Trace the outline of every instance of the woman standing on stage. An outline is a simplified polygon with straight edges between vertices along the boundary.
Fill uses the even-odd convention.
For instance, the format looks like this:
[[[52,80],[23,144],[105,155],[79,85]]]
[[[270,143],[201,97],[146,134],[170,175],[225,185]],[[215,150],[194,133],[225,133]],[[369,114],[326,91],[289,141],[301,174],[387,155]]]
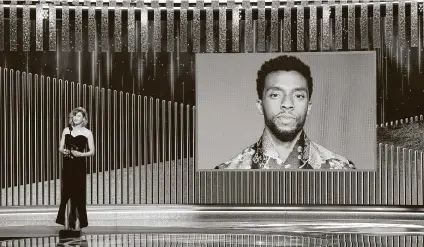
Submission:
[[[68,200],[71,199],[71,208],[69,218],[69,226],[71,229],[75,229],[77,216],[79,219],[81,229],[88,226],[86,207],[86,157],[93,156],[95,152],[93,137],[92,133],[89,129],[85,128],[88,122],[88,116],[86,110],[81,107],[77,108],[73,109],[69,116],[69,125],[63,131],[60,142],[59,151],[64,155],[62,172],[61,191],[61,201],[56,221],[57,224],[65,225],[65,211]]]

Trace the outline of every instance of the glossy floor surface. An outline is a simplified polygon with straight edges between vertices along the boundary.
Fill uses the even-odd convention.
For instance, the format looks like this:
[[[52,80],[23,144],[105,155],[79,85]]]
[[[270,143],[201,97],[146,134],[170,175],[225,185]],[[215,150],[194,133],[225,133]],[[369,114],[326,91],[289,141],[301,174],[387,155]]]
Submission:
[[[308,221],[301,221],[277,224],[264,222],[229,222],[225,225],[220,224],[220,228],[215,228],[213,222],[206,223],[203,227],[186,227],[182,228],[168,227],[149,228],[143,227],[111,227],[91,226],[83,229],[81,238],[59,238],[59,231],[63,228],[50,226],[42,227],[38,226],[12,227],[0,227],[0,246],[20,247],[33,246],[41,247],[60,246],[91,246],[95,247],[106,246],[110,247],[155,246],[406,246],[424,246],[424,222],[414,221],[377,222],[373,223],[368,222],[331,220],[318,222]]]
[[[232,246],[330,246],[398,246],[413,247],[424,246],[424,208],[418,207],[338,206],[313,206],[301,205],[265,207],[255,206],[191,205],[137,205],[100,205],[89,207],[89,226],[83,229],[81,238],[59,238],[59,232],[64,227],[54,223],[58,207],[34,207],[20,208],[16,207],[0,208],[0,247],[15,247],[86,246],[95,247],[178,246]]]

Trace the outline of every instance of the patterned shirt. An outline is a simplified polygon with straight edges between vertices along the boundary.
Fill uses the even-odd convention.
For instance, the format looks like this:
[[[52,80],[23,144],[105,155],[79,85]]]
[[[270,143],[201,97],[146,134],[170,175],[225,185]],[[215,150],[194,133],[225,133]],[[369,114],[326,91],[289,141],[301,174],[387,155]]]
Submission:
[[[353,163],[344,157],[334,153],[308,139],[305,133],[302,130],[300,137],[285,161],[281,159],[276,151],[272,142],[264,131],[259,141],[245,149],[238,155],[232,159],[215,167],[215,169],[356,169]]]

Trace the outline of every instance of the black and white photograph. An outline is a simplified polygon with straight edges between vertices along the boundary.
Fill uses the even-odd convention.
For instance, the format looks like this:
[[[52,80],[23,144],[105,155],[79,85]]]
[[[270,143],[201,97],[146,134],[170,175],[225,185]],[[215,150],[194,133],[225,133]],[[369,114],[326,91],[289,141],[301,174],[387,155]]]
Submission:
[[[197,149],[197,169],[344,169],[375,170],[376,163],[376,52],[326,52],[328,53],[244,54],[196,54],[196,63]]]
[[[278,246],[297,247],[380,246],[421,247],[424,240],[424,0],[349,0],[343,1],[295,0],[41,0],[0,0],[0,247],[43,247],[204,246]]]

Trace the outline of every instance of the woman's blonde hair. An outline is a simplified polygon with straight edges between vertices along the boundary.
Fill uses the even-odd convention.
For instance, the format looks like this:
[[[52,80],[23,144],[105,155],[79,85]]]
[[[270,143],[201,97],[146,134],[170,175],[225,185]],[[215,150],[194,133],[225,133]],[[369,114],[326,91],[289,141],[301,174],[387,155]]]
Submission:
[[[73,117],[78,113],[82,113],[84,119],[81,125],[83,127],[85,127],[87,125],[88,121],[88,115],[86,110],[82,107],[78,107],[74,109],[73,109],[69,115],[69,123],[71,126],[75,126],[75,125],[73,121]]]

